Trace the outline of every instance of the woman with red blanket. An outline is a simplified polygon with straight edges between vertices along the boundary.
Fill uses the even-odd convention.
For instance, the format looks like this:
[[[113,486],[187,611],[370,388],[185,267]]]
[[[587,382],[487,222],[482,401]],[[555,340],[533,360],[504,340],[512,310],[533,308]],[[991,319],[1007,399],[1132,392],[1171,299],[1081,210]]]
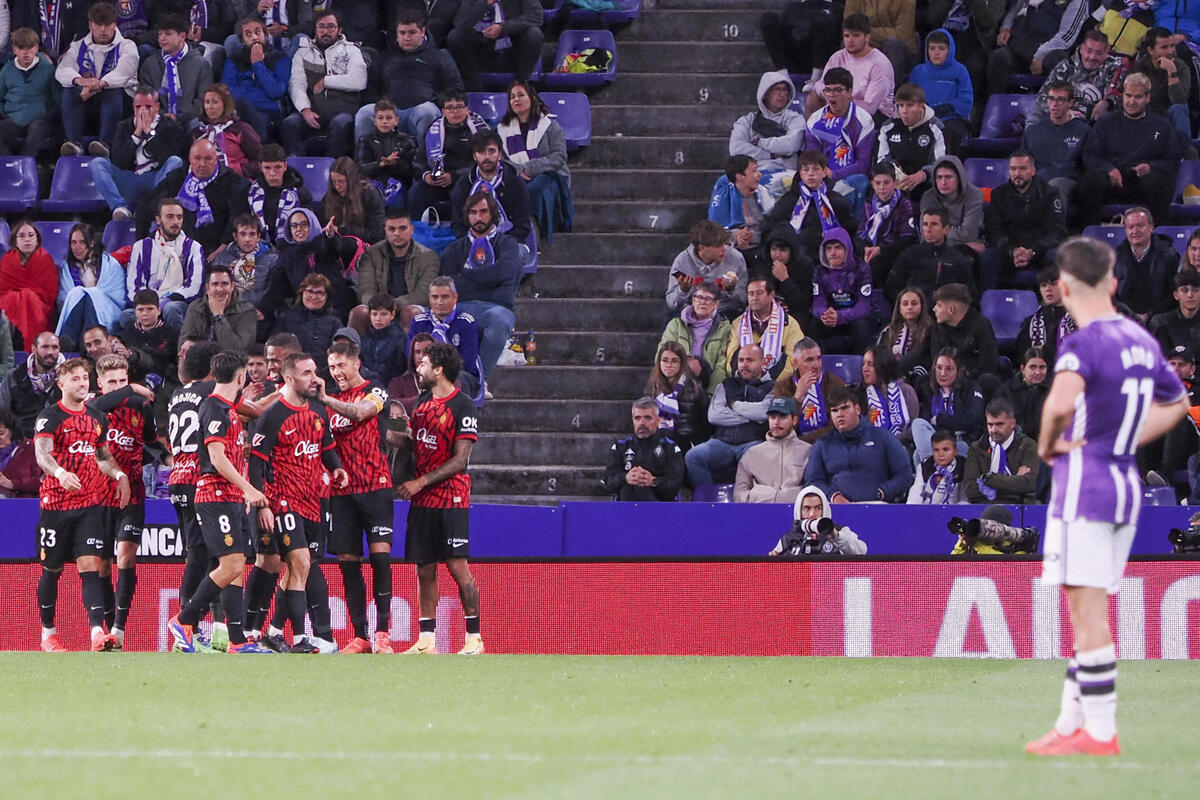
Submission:
[[[25,347],[31,347],[37,335],[52,328],[50,323],[58,290],[58,269],[51,256],[41,247],[42,241],[40,232],[30,220],[22,220],[13,226],[9,242],[9,249],[0,259],[0,309],[5,312],[15,328],[20,332]]]

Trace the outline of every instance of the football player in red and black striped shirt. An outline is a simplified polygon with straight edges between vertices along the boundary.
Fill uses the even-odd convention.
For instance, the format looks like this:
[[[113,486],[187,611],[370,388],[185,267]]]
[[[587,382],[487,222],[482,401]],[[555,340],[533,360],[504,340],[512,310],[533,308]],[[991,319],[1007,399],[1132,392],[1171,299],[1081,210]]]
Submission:
[[[350,341],[334,342],[328,351],[328,368],[340,391],[334,395],[327,395],[322,387],[318,399],[331,410],[330,422],[339,455],[350,477],[346,487],[335,488],[331,499],[332,529],[330,549],[337,556],[344,583],[348,613],[355,630],[355,638],[344,647],[342,653],[392,653],[389,630],[392,593],[391,551],[393,538],[394,494],[389,466],[383,447],[386,416],[380,413],[387,406],[388,394],[382,385],[363,379],[358,347]],[[373,578],[373,589],[377,618],[373,643],[368,640],[365,588],[361,565],[364,533],[366,537]]]
[[[328,587],[319,566],[310,569],[313,560],[324,556],[328,530],[314,486],[322,482],[328,468],[336,486],[344,486],[349,480],[336,453],[326,411],[316,399],[321,382],[314,359],[306,353],[289,354],[282,366],[284,385],[281,398],[260,418],[254,438],[250,471],[250,483],[264,486],[271,504],[259,511],[260,530],[274,529],[277,547],[289,566],[284,587],[288,617],[292,624],[294,639],[292,653],[336,653],[329,616]],[[306,603],[312,610],[314,641],[302,640]]]
[[[253,547],[247,513],[250,507],[261,508],[267,504],[266,496],[245,478],[244,430],[236,408],[245,377],[246,356],[232,351],[224,351],[212,357],[211,370],[217,385],[200,406],[200,425],[205,445],[200,451],[200,476],[197,481],[195,500],[197,517],[208,551],[219,559],[217,567],[205,577],[187,604],[167,625],[177,646],[182,652],[195,653],[194,628],[213,599],[220,595],[228,626],[230,653],[271,653],[267,649],[246,640],[242,628],[244,613],[242,586],[246,555]]]
[[[106,522],[106,559],[101,568],[102,590],[111,591],[112,559],[114,555],[118,572],[110,630],[115,639],[114,649],[123,649],[125,628],[136,585],[136,554],[141,541],[145,517],[145,488],[142,471],[144,446],[159,440],[151,405],[153,395],[146,388],[129,386],[128,361],[122,355],[108,354],[96,361],[96,375],[101,394],[87,404],[106,414],[108,426],[106,439],[109,449],[121,470],[129,476],[131,493],[128,504],[120,509],[115,485],[110,484],[103,504],[108,512]]]
[[[39,558],[44,568],[37,589],[42,627],[42,649],[52,653],[66,651],[54,628],[58,583],[64,563],[72,558],[78,567],[84,604],[91,626],[91,650],[111,650],[115,640],[104,628],[104,599],[99,572],[105,543],[101,505],[111,479],[117,483],[117,505],[122,508],[130,501],[130,480],[110,455],[105,444],[107,421],[104,414],[84,405],[90,390],[90,373],[86,361],[76,358],[67,360],[57,367],[57,383],[63,399],[42,411],[35,423],[34,445],[37,462],[45,474],[41,486],[41,514],[39,520]]]
[[[459,654],[470,655],[484,653],[479,624],[479,591],[468,566],[469,544],[468,521],[471,477],[466,473],[471,450],[477,438],[478,421],[474,404],[454,385],[463,364],[457,349],[448,343],[431,344],[416,369],[423,389],[411,419],[416,478],[399,486],[398,496],[411,502],[407,520],[406,559],[417,564],[420,600],[420,636],[408,653],[434,653],[436,611],[438,599],[437,563],[443,560],[457,583],[466,624],[466,642]]]

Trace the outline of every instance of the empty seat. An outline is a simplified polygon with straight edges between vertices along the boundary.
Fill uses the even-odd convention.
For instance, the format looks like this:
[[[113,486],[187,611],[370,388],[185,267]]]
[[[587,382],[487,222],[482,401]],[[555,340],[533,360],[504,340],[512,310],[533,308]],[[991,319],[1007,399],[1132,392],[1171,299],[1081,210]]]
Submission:
[[[824,371],[828,372],[842,379],[845,383],[850,384],[860,383],[862,379],[861,371],[863,359],[861,355],[822,355],[822,362]]]
[[[1148,486],[1143,488],[1143,504],[1149,506],[1174,506],[1178,504],[1174,488],[1169,486]]]
[[[52,213],[91,213],[105,210],[107,205],[95,185],[88,165],[93,158],[86,156],[65,156],[59,158],[55,165],[48,199],[42,201],[41,210]]]
[[[135,221],[120,221],[112,220],[106,224],[102,237],[105,252],[111,253],[123,247],[132,245],[137,239],[137,227]]]
[[[1019,143],[1028,119],[1032,117],[1037,95],[1000,94],[989,97],[985,110],[979,137],[968,139],[965,145],[970,152],[988,154],[1011,152]]]
[[[693,493],[692,502],[720,503],[729,503],[733,502],[733,484],[703,484],[696,487]]]
[[[612,55],[607,69],[600,71],[578,72],[561,72],[553,71],[545,73],[544,81],[548,86],[563,87],[597,86],[614,81],[617,73],[617,49],[613,34],[607,30],[566,30],[560,36],[557,47],[553,69],[557,70],[565,58],[572,54],[588,49],[606,50]]]
[[[504,70],[498,71],[486,72],[481,72],[479,77],[481,82],[485,87],[492,88],[507,88],[515,78],[515,72]],[[529,79],[531,83],[539,83],[543,77],[542,69],[540,60],[534,67]]]
[[[1126,234],[1123,226],[1111,225],[1092,225],[1084,228],[1082,234],[1084,237],[1091,238],[1108,243],[1115,250],[1126,238]]]
[[[538,241],[536,228],[531,228],[530,233],[524,243],[529,250],[530,256],[529,262],[523,266],[523,274],[533,274],[537,272],[538,266]]]
[[[32,157],[20,156],[0,156],[0,213],[20,213],[27,212],[36,205],[39,191],[38,175],[36,162]]]
[[[564,11],[565,0],[542,0],[543,12],[543,19],[544,23],[548,23]]]
[[[984,195],[984,202],[990,202],[990,191],[1008,182],[1008,159],[1002,158],[970,158],[963,162],[964,170],[969,181],[981,189]]]
[[[1183,191],[1190,185],[1194,185],[1200,188],[1200,160],[1194,159],[1186,159],[1181,162],[1178,171],[1171,211],[1173,216],[1191,219],[1200,218],[1200,205],[1184,204],[1182,197]]]
[[[991,322],[997,340],[1000,344],[1015,342],[1023,320],[1035,312],[1039,306],[1038,294],[1028,290],[986,290],[981,296],[981,309],[984,316]]]
[[[560,126],[564,129],[568,151],[573,151],[590,145],[592,132],[590,101],[586,94],[575,92],[544,92],[540,96],[550,112],[555,115]]]
[[[469,92],[467,101],[469,110],[478,114],[492,126],[496,126],[507,110],[507,94],[503,92]]]
[[[38,221],[34,223],[42,235],[42,246],[50,255],[57,265],[64,261],[68,251],[71,228],[77,223],[71,220],[51,220],[47,221]]]
[[[1176,250],[1181,256],[1186,254],[1187,243],[1192,233],[1197,228],[1190,226],[1160,226],[1155,229],[1155,233],[1167,236],[1171,238]]]
[[[290,156],[287,160],[288,165],[296,169],[301,175],[304,185],[310,193],[314,201],[319,203],[327,192],[329,183],[329,171],[335,159],[328,157],[304,156]]]
[[[569,21],[574,24],[601,24],[606,27],[627,23],[640,16],[641,6],[641,0],[613,0],[613,8],[605,11],[592,11],[575,7],[567,0],[567,4],[569,8]]]

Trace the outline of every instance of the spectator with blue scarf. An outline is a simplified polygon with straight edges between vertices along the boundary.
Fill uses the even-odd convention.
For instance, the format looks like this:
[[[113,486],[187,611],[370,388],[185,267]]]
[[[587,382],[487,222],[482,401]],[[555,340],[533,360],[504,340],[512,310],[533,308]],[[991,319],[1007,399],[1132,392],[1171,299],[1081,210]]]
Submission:
[[[429,310],[414,318],[409,326],[408,342],[410,348],[415,336],[423,333],[432,336],[434,341],[452,344],[463,359],[463,368],[456,383],[477,406],[482,406],[484,389],[482,364],[479,353],[480,341],[480,330],[473,316],[459,308],[457,288],[453,279],[444,275],[434,278],[430,284],[428,298]]]
[[[92,5],[88,12],[89,34],[73,42],[58,63],[54,77],[64,89],[62,96],[62,112],[65,141],[60,150],[61,155],[70,156],[83,154],[82,140],[88,136],[99,139],[88,146],[89,154],[108,157],[110,144],[123,113],[125,92],[137,84],[138,56],[136,44],[121,35],[117,29],[116,11],[113,5],[103,2]],[[98,118],[98,124],[89,124],[89,117]]]
[[[497,201],[499,213],[498,226],[501,233],[505,233],[521,244],[528,242],[530,234],[529,196],[526,181],[519,176],[517,167],[504,158],[503,142],[497,132],[489,128],[472,135],[470,143],[475,166],[457,179],[450,197],[453,212],[452,227],[456,236],[463,236],[469,227],[465,217],[465,200],[480,191],[492,194]]]
[[[1040,466],[1036,442],[1023,432],[1019,431],[1011,402],[1005,398],[996,398],[989,403],[986,410],[987,434],[970,445],[964,476],[964,488],[969,501],[976,504],[998,503],[1004,505],[1037,503],[1035,493]]]
[[[422,219],[427,209],[434,208],[440,220],[448,220],[452,215],[450,207],[450,191],[456,176],[474,165],[470,141],[474,134],[489,128],[487,121],[477,113],[469,110],[465,91],[455,89],[444,93],[438,98],[443,114],[430,125],[414,162],[414,181],[409,191],[407,201],[414,220]]]
[[[718,179],[712,191],[708,211],[708,218],[733,232],[733,244],[744,253],[761,244],[763,232],[762,226],[766,215],[773,207],[775,200],[768,189],[760,183],[761,174],[754,158],[741,154],[730,156],[725,166],[725,174]]]

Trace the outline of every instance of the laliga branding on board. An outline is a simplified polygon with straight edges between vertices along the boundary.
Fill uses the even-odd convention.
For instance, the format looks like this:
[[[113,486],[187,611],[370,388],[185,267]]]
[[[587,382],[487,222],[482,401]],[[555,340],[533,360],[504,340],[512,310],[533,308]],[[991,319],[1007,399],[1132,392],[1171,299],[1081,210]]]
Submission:
[[[175,525],[145,525],[143,529],[142,539],[137,552],[137,557],[184,557],[184,538]]]

